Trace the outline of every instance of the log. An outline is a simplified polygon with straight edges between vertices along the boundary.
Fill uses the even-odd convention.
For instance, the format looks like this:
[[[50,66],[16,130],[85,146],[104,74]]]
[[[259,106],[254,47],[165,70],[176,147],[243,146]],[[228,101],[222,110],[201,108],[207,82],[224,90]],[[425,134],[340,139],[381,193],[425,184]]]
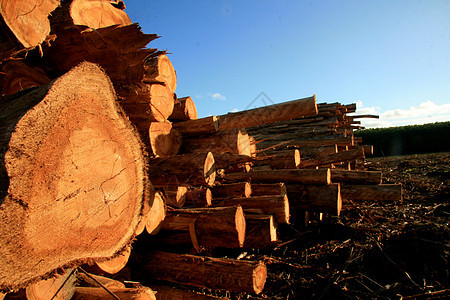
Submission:
[[[292,214],[299,210],[307,211],[326,212],[339,216],[342,208],[342,199],[340,189],[340,184],[316,185],[310,185],[286,184],[287,191],[287,195],[290,201]]]
[[[278,169],[280,170],[260,171],[253,171],[246,173],[229,173],[224,175],[223,179],[230,182],[245,181],[250,180],[256,183],[272,183],[283,182],[290,183],[313,184],[317,184],[321,185],[326,184],[330,184],[331,180],[330,169]]]
[[[167,122],[151,122],[149,126],[149,134],[150,147],[152,154],[158,157],[165,157],[170,156],[177,155],[181,146],[182,142],[181,134],[177,130],[173,129],[171,124]]]
[[[251,186],[252,196],[276,195],[280,195],[283,196],[287,193],[285,184],[284,183],[264,184],[256,184],[252,183]]]
[[[176,88],[177,84],[177,79],[175,70],[169,58],[165,55],[160,55],[145,62],[145,72],[143,82],[150,84],[163,84],[168,88],[171,93],[175,93]]]
[[[245,129],[232,129],[230,130],[222,131],[202,137],[183,138],[182,152],[186,153],[201,152],[206,152],[210,151],[214,153],[230,153],[251,156],[255,153],[251,153],[250,140],[248,135]]]
[[[145,173],[146,166],[144,152],[137,133],[116,103],[114,90],[108,78],[97,66],[90,63],[84,63],[48,85],[0,99],[0,245],[0,257],[9,257],[0,261],[0,288],[19,288],[67,264],[76,265],[84,262],[112,256],[129,243],[134,234],[139,221],[143,203],[150,195],[151,186]]]
[[[75,282],[77,278],[74,273],[72,269],[67,269],[64,274],[60,275],[56,275],[55,277],[45,280],[40,281],[27,286],[26,291],[26,298],[30,300],[45,300],[49,299],[60,300],[70,300],[74,294],[75,290]]]
[[[146,287],[136,288],[109,288],[108,291],[100,287],[76,287],[74,295],[72,300],[93,300],[114,299],[114,297],[109,293],[110,292],[114,294],[118,299],[125,300],[156,300],[155,293],[151,289]]]
[[[341,185],[341,192],[343,200],[368,201],[402,201],[402,184],[380,184],[378,185]]]
[[[82,272],[78,272],[76,276],[78,286],[87,287],[99,287],[99,283],[105,287],[109,289],[110,288],[125,288],[125,284],[119,281],[113,279],[98,275],[89,273],[87,274]]]
[[[215,164],[214,157],[211,152],[206,153],[200,153],[179,155],[168,157],[161,157],[152,159],[149,163],[149,178],[155,187],[180,186],[178,185],[187,184],[196,186],[209,185],[213,185],[215,178]]]
[[[218,119],[216,116],[207,117],[198,119],[185,121],[176,123],[173,124],[173,128],[177,129],[181,133],[183,137],[188,136],[195,135],[199,135],[215,133],[218,131]]]
[[[103,261],[97,261],[96,264],[101,270],[109,274],[115,274],[117,273],[124,268],[128,261],[131,253],[131,246],[127,246],[116,256],[110,259]]]
[[[217,169],[223,169],[227,172],[236,172],[249,171],[251,164],[256,158],[246,155],[212,152],[214,156],[215,161],[215,165]]]
[[[149,216],[147,220],[146,227],[145,227],[147,232],[152,235],[157,234],[159,231],[160,225],[165,218],[167,212],[167,208],[163,197],[161,193],[156,191],[155,195]]]
[[[211,296],[177,288],[166,286],[151,284],[150,283],[149,287],[156,292],[156,299],[159,300],[229,300],[229,298],[222,298],[224,297],[219,298],[214,296]]]
[[[338,152],[338,148],[337,145],[333,144],[333,145],[324,146],[312,147],[303,147],[299,148],[300,153],[302,157],[303,158],[313,158],[319,156],[334,154]]]
[[[46,0],[12,1],[2,0],[0,3],[0,53],[0,61],[13,57],[21,51],[33,48],[42,44],[50,36],[50,23],[48,19],[49,14],[59,5],[60,1],[56,0]]]
[[[150,122],[165,122],[172,113],[174,104],[174,93],[166,86],[158,84],[150,84],[143,83],[134,85],[134,90],[126,95],[125,101],[120,103],[129,117],[136,125],[140,131],[147,131],[150,124]]]
[[[236,128],[245,128],[271,123],[303,117],[317,114],[317,108],[315,96],[314,94],[312,97],[265,106],[260,108],[251,109],[219,116],[219,130],[224,130]]]
[[[246,226],[247,226],[245,243],[244,244],[244,248],[254,248],[263,249],[273,247],[277,239],[277,233],[273,215],[246,215]]]
[[[204,247],[214,247],[237,248],[242,247],[245,239],[245,233],[246,227],[244,214],[241,206],[232,206],[230,207],[198,208],[181,209],[169,211],[165,219],[161,225],[161,230],[168,231],[175,231],[180,232],[176,239],[167,239],[169,243],[182,244],[191,243],[195,248]]]
[[[150,195],[146,201],[144,201],[138,225],[136,228],[135,232],[135,236],[137,236],[141,234],[145,229],[148,221],[150,217],[150,214],[152,214],[152,219],[156,213],[156,216],[158,216],[158,212],[152,207],[156,205],[154,200],[155,198],[155,194],[153,189],[153,187]]]
[[[175,101],[173,111],[169,118],[170,121],[175,122],[185,121],[198,119],[198,116],[195,104],[191,97],[182,97],[184,98],[179,98],[175,99]]]
[[[214,199],[218,198],[241,197],[249,197],[252,193],[252,191],[250,183],[246,182],[237,182],[239,183],[226,184],[216,185],[212,187],[211,188],[212,195]]]
[[[299,168],[305,168],[318,167],[330,164],[345,162],[349,162],[365,158],[363,149],[359,148],[359,149],[350,150],[346,151],[341,151],[337,153],[322,156],[318,156],[307,160],[303,160],[300,164]]]
[[[59,33],[64,30],[70,29],[77,25],[86,26],[95,29],[117,25],[126,26],[132,23],[130,19],[124,10],[124,5],[119,9],[117,5],[113,5],[111,0],[70,0],[66,1],[61,1],[61,6],[56,9],[51,15],[52,32],[56,33],[59,37]],[[123,0],[119,2],[123,4]]]
[[[0,65],[1,87],[0,95],[11,95],[19,91],[32,87],[40,86],[48,83],[51,81],[46,74],[41,68],[35,67],[31,67],[26,64],[22,61],[7,61],[9,62],[4,62]]]
[[[356,184],[381,184],[382,179],[382,175],[381,171],[363,171],[347,170],[343,170],[331,169],[331,181],[335,183]]]
[[[259,294],[264,288],[267,275],[267,269],[264,263],[259,261],[250,261],[227,259],[189,255],[185,255],[163,252],[152,252],[147,255],[147,259],[144,266],[146,273],[152,278],[194,286],[226,290],[237,292],[247,292]]]
[[[352,136],[350,137],[345,136],[341,135],[336,135],[334,136],[330,136],[326,138],[321,138],[300,140],[294,139],[296,140],[288,140],[284,141],[274,140],[266,140],[256,143],[257,151],[264,151],[268,149],[277,149],[277,148],[290,146],[291,147],[299,147],[300,149],[304,147],[316,147],[333,145],[344,146],[350,146],[354,145],[354,141]]]
[[[289,223],[290,212],[289,211],[289,203],[287,195],[280,196],[276,195],[271,195],[269,196],[256,196],[237,198],[233,198],[221,199],[220,201],[214,202],[213,206],[231,206],[240,205],[244,210],[245,214],[257,214],[274,215],[275,221],[279,223]]]
[[[193,188],[189,190],[188,190],[186,194],[186,198],[185,207],[207,207],[212,205],[212,193],[210,189],[211,188]]]
[[[299,150],[295,149],[290,149],[286,150],[282,150],[270,152],[266,152],[258,155],[258,160],[254,162],[254,166],[267,165],[272,169],[295,169],[299,167],[301,163],[300,154]]]
[[[188,186],[184,185],[180,186],[168,186],[163,188],[165,203],[169,206],[178,208],[183,207],[186,201],[186,198],[188,190]]]

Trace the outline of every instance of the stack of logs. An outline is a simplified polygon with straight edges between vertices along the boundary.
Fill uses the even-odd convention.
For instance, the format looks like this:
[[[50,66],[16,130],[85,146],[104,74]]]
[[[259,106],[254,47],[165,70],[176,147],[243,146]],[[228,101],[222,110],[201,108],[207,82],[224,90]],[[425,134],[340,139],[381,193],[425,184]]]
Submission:
[[[0,233],[0,292],[26,293],[28,299],[67,299],[96,299],[109,296],[124,299],[155,299],[151,290],[131,282],[120,282],[86,272],[115,274],[124,268],[132,251],[130,245],[133,239],[147,230],[153,244],[191,247],[198,253],[211,248],[269,248],[278,244],[277,224],[307,222],[309,212],[339,215],[347,201],[401,201],[401,185],[381,183],[381,172],[363,170],[364,157],[373,150],[353,135],[353,130],[360,128],[358,118],[377,116],[365,115],[347,115],[356,111],[356,104],[325,103],[317,104],[315,96],[234,113],[198,119],[195,105],[191,97],[178,98],[176,94],[176,73],[165,52],[144,47],[157,35],[142,33],[138,25],[132,23],[124,11],[124,1],[97,0],[37,1],[0,2],[2,33],[0,37],[1,58],[0,147]],[[201,287],[259,294],[263,290],[267,274],[265,264],[260,261],[237,260],[146,250],[143,263],[146,277]],[[173,299],[186,292],[153,285],[157,299]]]

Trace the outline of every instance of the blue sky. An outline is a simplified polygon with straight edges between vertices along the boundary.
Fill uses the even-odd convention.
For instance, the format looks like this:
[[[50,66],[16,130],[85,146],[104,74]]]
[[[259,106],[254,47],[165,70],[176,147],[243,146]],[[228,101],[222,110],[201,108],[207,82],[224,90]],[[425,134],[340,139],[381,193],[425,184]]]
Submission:
[[[196,104],[199,116],[217,115],[267,103],[257,98],[262,92],[274,103],[308,97],[315,93],[319,102],[358,103],[358,113],[380,114],[380,120],[368,119],[362,122],[368,127],[389,126],[426,123],[438,121],[450,121],[450,1],[429,0],[425,1],[408,0],[374,1],[290,1],[286,0],[258,1],[189,1],[155,0],[149,1],[125,0],[126,10],[132,21],[139,23],[145,33],[156,33],[162,37],[152,42],[148,46],[167,50],[178,75],[177,95],[181,97],[190,95]]]

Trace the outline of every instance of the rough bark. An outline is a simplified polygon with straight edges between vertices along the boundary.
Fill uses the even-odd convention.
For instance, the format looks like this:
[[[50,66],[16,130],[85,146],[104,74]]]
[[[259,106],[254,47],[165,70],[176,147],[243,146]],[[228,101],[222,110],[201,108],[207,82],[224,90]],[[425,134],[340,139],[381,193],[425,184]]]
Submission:
[[[211,188],[212,195],[214,199],[219,198],[242,197],[249,197],[252,193],[251,187],[250,183],[246,182],[241,182],[237,183],[227,184],[216,185],[212,187]]]
[[[247,226],[245,243],[244,244],[244,248],[257,248],[261,249],[273,247],[277,240],[277,236],[276,225],[274,221],[274,217],[271,215],[246,215],[246,226]]]
[[[272,183],[283,182],[290,183],[313,184],[327,184],[331,183],[330,169],[278,169],[280,170],[260,171],[253,171],[246,173],[233,173],[225,174],[222,178],[226,181],[233,182],[251,180],[251,182],[260,183]]]
[[[48,19],[49,14],[59,5],[60,1],[56,0],[47,0],[39,1],[37,0],[17,1],[2,0],[0,3],[0,61],[4,60],[16,55],[22,50],[30,49],[40,45],[47,39],[50,33],[50,23]]]
[[[263,290],[267,275],[267,269],[264,263],[256,261],[250,261],[226,259],[188,255],[183,255],[164,252],[152,252],[147,255],[147,260],[145,263],[145,269],[152,278],[189,285],[214,289],[219,289],[240,292],[247,292],[259,294]]]
[[[300,164],[299,168],[307,168],[318,167],[331,164],[345,162],[349,162],[365,158],[363,149],[359,148],[359,149],[350,150],[346,151],[341,151],[337,153],[322,156],[318,156],[314,158],[303,160]]]
[[[154,186],[157,187],[178,186],[184,184],[197,186],[208,185],[213,185],[215,178],[215,174],[216,170],[214,158],[212,154],[209,152],[207,153],[201,153],[178,155],[169,157],[152,159],[149,163],[149,177]]]
[[[175,233],[180,233],[177,238],[171,239],[169,234],[167,234],[169,243],[191,243],[195,248],[202,247],[216,247],[237,248],[242,247],[245,239],[245,217],[241,206],[234,206],[230,207],[196,208],[169,211],[165,219],[161,224],[161,228],[164,232],[171,231]],[[163,236],[161,231],[161,237]]]
[[[173,111],[171,115],[169,116],[169,120],[173,122],[185,121],[198,119],[198,116],[195,104],[191,97],[189,95],[188,97],[178,98],[175,101]]]
[[[299,167],[301,163],[300,154],[299,150],[295,149],[291,149],[289,150],[283,150],[267,152],[258,155],[258,160],[254,162],[254,166],[268,165],[272,169],[295,169]]]
[[[343,170],[331,169],[331,181],[335,183],[356,184],[381,184],[382,179],[382,175],[381,171],[365,171],[347,170]]]
[[[339,216],[342,206],[342,201],[340,189],[340,184],[318,185],[306,185],[286,184],[287,191],[287,195],[290,201],[291,210],[294,215],[296,210],[301,210],[323,212],[331,213],[331,214]]]
[[[315,97],[315,95],[308,98],[285,102],[243,111],[219,116],[219,130],[223,130],[235,128],[246,128],[285,120],[289,120],[306,116],[309,116],[317,114],[317,107]]]
[[[286,187],[284,183],[276,183],[272,184],[251,184],[252,197],[253,196],[276,195],[286,195]]]
[[[186,136],[199,135],[215,133],[218,131],[218,119],[215,115],[210,117],[202,118],[200,119],[190,120],[182,122],[174,123],[173,126],[176,129],[181,133],[184,138]]]
[[[114,91],[108,78],[96,65],[84,63],[49,85],[3,98],[0,102],[0,236],[1,249],[0,288],[16,288],[68,264],[112,256],[130,242],[139,221],[143,203],[149,196],[150,185],[145,172],[146,165],[143,148],[133,126],[129,123],[116,102]]]
[[[186,192],[186,198],[185,207],[206,207],[211,206],[212,202],[212,194],[210,188],[192,188]]]
[[[221,199],[220,201],[214,202],[214,206],[232,206],[239,205],[243,208],[245,213],[261,214],[270,215],[274,215],[275,219],[278,223],[289,223],[290,212],[289,211],[289,203],[288,199],[286,195],[281,196],[275,195],[271,195],[269,196],[255,196],[239,198],[233,198]]]

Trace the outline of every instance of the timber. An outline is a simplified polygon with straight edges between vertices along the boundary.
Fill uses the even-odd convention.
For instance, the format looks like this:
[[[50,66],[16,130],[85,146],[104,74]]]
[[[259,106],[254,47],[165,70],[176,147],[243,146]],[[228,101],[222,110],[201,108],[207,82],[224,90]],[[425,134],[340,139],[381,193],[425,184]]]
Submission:
[[[169,116],[169,120],[173,122],[185,121],[198,119],[198,116],[195,104],[191,97],[189,95],[188,97],[184,97],[175,99],[173,111],[171,115]]]
[[[115,274],[117,273],[124,268],[128,261],[131,253],[131,246],[127,246],[121,253],[114,257],[110,259],[104,261],[100,261],[96,262],[96,265],[103,271],[109,274]]]
[[[165,218],[167,212],[167,208],[163,197],[161,193],[159,192],[155,192],[154,201],[153,199],[153,204],[150,211],[149,216],[147,219],[146,225],[145,227],[147,232],[152,235],[157,234],[159,230],[160,226],[160,225]]]
[[[246,225],[243,210],[241,206],[231,206],[229,207],[199,208],[181,209],[168,211],[167,215],[161,226],[161,231],[176,231],[181,233],[178,237],[182,240],[192,243],[195,247],[201,246],[206,247],[215,247],[238,248],[244,245]]]
[[[336,183],[355,184],[382,184],[382,173],[379,171],[365,171],[347,170],[343,170],[331,169],[331,178],[332,182]]]
[[[66,300],[71,299],[75,291],[75,283],[77,279],[72,269],[67,269],[65,273],[46,280],[42,280],[38,282],[31,284],[26,287],[26,298],[29,300],[45,300],[49,299],[60,300]]]
[[[51,81],[46,74],[41,68],[37,67],[31,67],[26,64],[22,61],[16,60],[18,61],[12,61],[3,62],[0,66],[1,85],[0,88],[1,95],[11,95],[17,92],[28,88],[40,86],[48,83]]]
[[[271,105],[259,108],[251,109],[219,116],[219,130],[223,130],[235,128],[246,128],[280,121],[293,119],[317,114],[317,108],[315,95],[308,98],[285,102]]]
[[[212,205],[212,193],[210,189],[211,188],[200,187],[202,188],[192,188],[187,191],[186,195],[186,199],[185,206],[188,207],[207,207]]]
[[[342,201],[340,184],[334,184],[322,185],[304,185],[288,184],[286,185],[287,193],[293,212],[298,210],[302,210],[320,212],[327,212],[339,216],[342,208]]]
[[[252,196],[276,195],[286,195],[287,192],[286,187],[284,183],[262,184],[258,184],[252,183],[251,186]]]
[[[215,115],[210,117],[203,118],[190,120],[182,122],[174,123],[173,126],[176,129],[184,136],[197,135],[209,134],[214,133],[218,131],[218,119]]]
[[[177,130],[173,129],[171,124],[167,122],[151,122],[149,126],[149,139],[151,152],[157,157],[165,157],[174,155],[178,154],[182,143],[181,134]]]
[[[150,84],[162,84],[166,86],[171,93],[175,92],[177,84],[177,79],[175,70],[169,58],[165,55],[160,55],[146,61],[145,67],[146,73],[145,71],[143,82]]]
[[[402,201],[402,184],[380,184],[378,185],[342,185],[341,190],[343,200],[369,201]]]
[[[129,243],[139,222],[143,203],[150,195],[151,186],[148,182],[144,152],[137,133],[117,105],[114,90],[107,76],[95,64],[83,63],[57,80],[45,86],[3,98],[0,102],[0,219],[1,244],[0,257],[10,257],[0,262],[0,288],[17,288],[67,264],[75,264],[113,256]]]
[[[247,228],[246,237],[244,245],[244,248],[259,248],[263,249],[273,247],[277,239],[276,223],[275,223],[273,215],[246,215],[246,224]]]
[[[239,197],[249,197],[252,193],[252,191],[250,183],[246,182],[236,182],[238,183],[224,184],[216,185],[212,187],[211,188],[212,195],[214,199],[218,198]]]
[[[214,202],[213,206],[230,206],[239,205],[243,208],[245,213],[252,214],[257,214],[274,215],[276,222],[281,223],[289,223],[290,211],[290,207],[288,199],[286,195],[270,195],[268,196],[256,196],[237,198],[229,198],[223,199]]]
[[[251,182],[260,183],[272,183],[281,182],[290,183],[313,184],[327,184],[331,183],[330,169],[279,169],[277,170],[257,171],[253,171],[246,173],[229,173],[224,175],[223,178],[226,181],[231,182],[251,180]]]
[[[254,166],[268,165],[272,169],[294,169],[298,168],[301,164],[300,152],[296,149],[287,149],[289,150],[269,151],[258,155],[258,159],[254,164]]]
[[[125,300],[156,300],[155,294],[151,289],[147,287],[133,288],[108,288],[108,291],[107,291],[101,287],[76,287],[74,295],[72,299],[75,300],[95,300],[110,299],[114,299],[110,293],[114,294],[118,299]]]
[[[339,151],[338,153],[315,157],[307,160],[303,160],[300,164],[299,168],[305,168],[318,167],[335,163],[347,162],[365,158],[363,148],[351,150],[345,151]]]
[[[174,186],[168,185],[162,189],[164,192],[164,196],[165,202],[168,206],[175,207],[179,208],[184,206],[185,203],[188,190],[188,186],[184,185]]]
[[[147,254],[144,268],[147,275],[155,279],[201,287],[226,290],[240,292],[244,291],[257,294],[261,293],[264,287],[267,275],[267,269],[264,262],[226,259],[189,255],[184,255],[165,252],[152,252]]]
[[[157,187],[177,186],[183,184],[188,184],[196,186],[207,185],[214,185],[216,171],[214,157],[211,152],[206,153],[199,153],[178,155],[167,157],[161,157],[152,159],[149,164],[149,177],[154,186]]]

